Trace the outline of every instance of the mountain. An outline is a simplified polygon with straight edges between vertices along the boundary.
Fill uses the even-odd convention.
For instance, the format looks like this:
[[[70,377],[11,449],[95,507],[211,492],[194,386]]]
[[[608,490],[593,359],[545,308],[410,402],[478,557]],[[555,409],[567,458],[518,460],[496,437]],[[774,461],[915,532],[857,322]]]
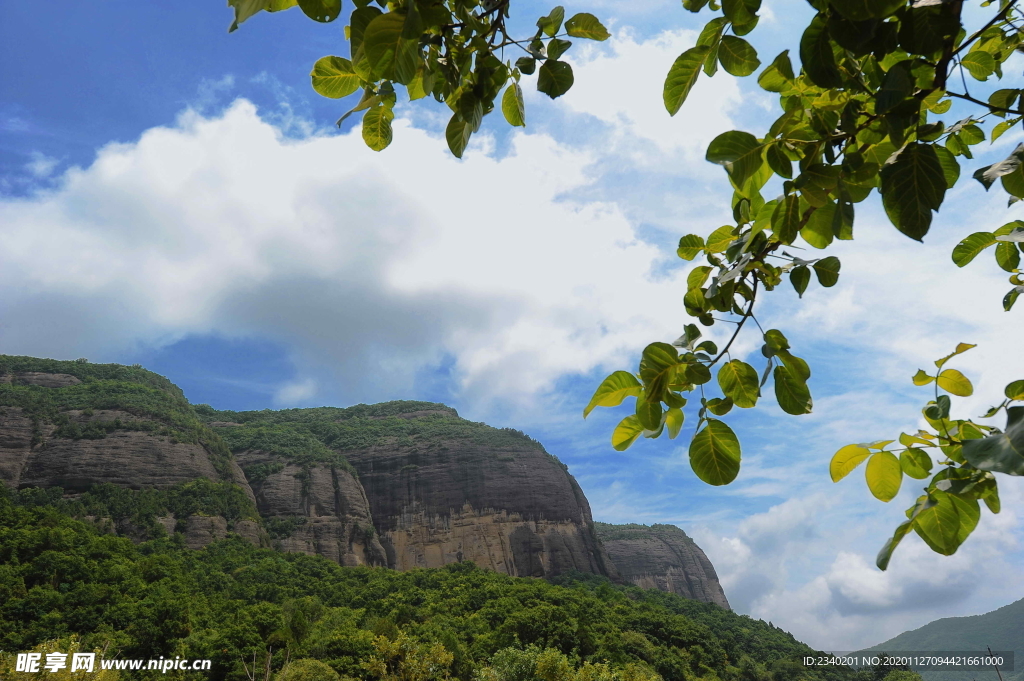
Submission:
[[[634,524],[617,525],[596,523],[597,534],[625,582],[644,588],[652,588],[680,595],[688,598],[716,604],[726,609],[730,607],[713,566],[699,546],[682,530],[674,525],[656,524],[650,526]]]
[[[934,621],[920,628],[900,634],[893,638],[867,649],[867,651],[986,651],[989,647],[993,651],[1015,651],[1014,671],[1002,671],[1002,681],[1024,681],[1024,598],[998,609],[981,615],[945,618]],[[961,681],[967,672],[937,672],[921,672],[926,681]],[[970,674],[970,679],[999,681],[995,670],[988,671]]]
[[[143,367],[0,355],[0,480],[24,501],[52,505],[109,533],[125,535],[137,541],[179,534],[184,545],[196,549],[235,534],[256,546],[320,556],[344,566],[386,566],[397,570],[438,567],[465,560],[506,575],[552,578],[569,573],[587,573],[729,607],[709,560],[682,531],[670,526],[624,526],[629,537],[613,537],[593,521],[587,498],[564,464],[523,432],[467,421],[443,404],[405,401],[351,407],[234,412],[190,404],[175,384]]]

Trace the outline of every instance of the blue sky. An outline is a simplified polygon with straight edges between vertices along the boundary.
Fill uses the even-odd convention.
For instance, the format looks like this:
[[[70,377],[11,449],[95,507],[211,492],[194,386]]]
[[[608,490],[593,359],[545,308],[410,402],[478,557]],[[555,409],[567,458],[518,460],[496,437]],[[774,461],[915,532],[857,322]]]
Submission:
[[[952,191],[924,246],[910,241],[889,227],[874,198],[858,206],[857,240],[833,248],[844,264],[839,286],[825,292],[814,284],[801,302],[786,286],[765,300],[761,323],[781,328],[814,369],[815,414],[795,419],[770,406],[728,417],[745,444],[738,483],[722,489],[705,486],[690,473],[681,441],[641,441],[625,454],[612,451],[607,439],[622,410],[599,410],[584,422],[581,409],[605,373],[630,366],[647,341],[675,339],[686,320],[680,304],[688,265],[674,256],[675,243],[684,232],[706,233],[729,220],[725,174],[702,159],[712,137],[728,129],[762,130],[777,104],[753,83],[723,75],[699,83],[683,111],[671,119],[661,106],[661,82],[674,57],[694,43],[702,22],[672,3],[599,0],[565,9],[598,13],[615,34],[606,44],[573,46],[576,86],[555,103],[527,88],[527,130],[512,131],[494,114],[460,162],[448,156],[443,142],[444,106],[400,106],[393,146],[378,155],[332,122],[349,106],[313,94],[307,74],[316,57],[346,53],[342,24],[316,25],[296,11],[256,17],[228,36],[231,11],[217,3],[104,3],[51,8],[2,0],[0,24],[0,352],[142,364],[176,381],[193,402],[240,409],[422,399],[447,402],[468,418],[526,430],[571,466],[600,521],[677,522],[708,551],[737,610],[772,621],[818,647],[844,651],[868,645],[939,617],[984,612],[1024,596],[1019,578],[1024,486],[1007,480],[1002,515],[988,516],[960,554],[942,559],[909,538],[885,575],[873,568],[873,556],[915,494],[910,485],[888,506],[871,499],[857,474],[835,486],[827,478],[827,460],[839,446],[915,429],[928,393],[909,384],[914,371],[964,341],[980,344],[958,365],[975,380],[978,396],[963,401],[963,414],[980,414],[1008,381],[1024,377],[1020,313],[1005,315],[998,304],[1008,284],[985,257],[963,271],[952,266],[948,253],[962,236],[1022,216],[967,179]],[[763,24],[751,37],[765,64],[790,43],[810,9],[797,0],[766,1]],[[526,29],[550,6],[516,0],[514,19]],[[1005,156],[1021,137],[1009,133],[978,157],[979,166]],[[759,343],[750,335],[736,344],[735,354],[757,364]],[[449,200],[451,181],[466,190],[462,205]]]

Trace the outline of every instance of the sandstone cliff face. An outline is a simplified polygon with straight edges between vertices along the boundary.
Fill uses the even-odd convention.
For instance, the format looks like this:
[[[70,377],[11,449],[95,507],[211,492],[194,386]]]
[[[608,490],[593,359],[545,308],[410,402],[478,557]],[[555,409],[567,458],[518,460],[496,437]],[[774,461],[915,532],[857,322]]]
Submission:
[[[417,567],[436,567],[466,559],[496,571],[517,576],[551,577],[571,570],[595,573],[616,578],[618,574],[594,533],[590,507],[576,482],[556,459],[534,444],[479,444],[470,439],[424,440],[413,438],[410,444],[387,444],[343,452],[359,473],[390,567],[401,570]],[[459,418],[428,413],[401,415],[405,418]]]
[[[301,466],[275,455],[260,451],[236,452],[236,458],[243,467],[268,466],[267,470],[276,470],[264,478],[252,480],[251,484],[260,514],[269,527],[284,526],[288,533],[279,532],[277,546],[280,550],[323,556],[345,566],[386,565],[386,556],[374,529],[368,503],[362,487],[354,475],[347,470],[326,464],[313,464]]]
[[[81,492],[98,483],[110,483],[134,489],[150,487],[165,487],[201,477],[216,480],[222,478],[203,445],[171,441],[169,437],[141,430],[116,430],[99,439],[74,439],[53,437],[54,426],[41,423],[37,444],[32,445],[33,423],[18,407],[3,407],[8,415],[0,417],[0,426],[4,431],[0,438],[0,474],[8,485],[15,487],[62,487],[69,492]],[[97,410],[88,416],[75,409],[63,413],[72,423],[111,422],[119,419],[139,423],[150,421],[120,410]],[[246,484],[241,472],[236,466],[228,473],[235,483]]]
[[[624,580],[643,588],[652,588],[677,594],[688,598],[716,604],[726,609],[730,607],[713,566],[704,553],[681,529],[673,525],[656,524],[651,526],[639,525],[613,525],[597,522],[597,533]]]

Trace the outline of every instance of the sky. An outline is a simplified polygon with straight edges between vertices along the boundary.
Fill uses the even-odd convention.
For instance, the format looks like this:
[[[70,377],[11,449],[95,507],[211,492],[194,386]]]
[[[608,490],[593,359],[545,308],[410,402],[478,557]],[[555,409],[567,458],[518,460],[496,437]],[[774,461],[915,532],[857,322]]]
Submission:
[[[255,17],[229,36],[231,11],[220,3],[69,3],[61,8],[0,0],[0,294],[0,353],[144,365],[179,384],[191,401],[229,410],[340,405],[407,399],[445,402],[466,418],[529,432],[571,467],[600,522],[676,523],[694,537],[714,562],[734,610],[772,622],[821,650],[856,650],[941,617],[980,614],[1024,597],[1024,483],[1001,479],[1003,513],[983,520],[956,556],[938,557],[912,534],[882,574],[873,558],[921,489],[908,478],[898,498],[886,505],[870,497],[859,472],[834,485],[826,472],[831,454],[845,444],[893,437],[923,425],[919,410],[931,394],[909,378],[963,341],[979,345],[954,364],[975,381],[975,396],[955,401],[954,415],[976,416],[1001,398],[1004,384],[1024,377],[1021,310],[1004,314],[1000,302],[1009,285],[987,254],[962,271],[951,263],[950,250],[965,235],[1024,217],[1024,211],[969,179],[974,168],[1002,159],[1024,136],[1015,131],[977,149],[922,245],[895,232],[874,197],[857,206],[856,239],[830,248],[844,263],[839,284],[828,290],[812,285],[801,301],[786,284],[758,304],[761,324],[781,329],[812,368],[813,414],[787,417],[767,395],[757,409],[727,416],[744,444],[740,479],[723,489],[704,485],[689,469],[685,446],[697,420],[692,412],[679,440],[642,440],[622,454],[611,449],[608,436],[627,408],[581,412],[604,375],[632,368],[647,342],[675,340],[688,320],[681,306],[689,265],[674,254],[683,233],[706,234],[731,220],[726,174],[703,159],[708,141],[730,128],[760,132],[779,107],[752,79],[702,78],[679,114],[670,118],[661,101],[662,81],[675,56],[694,44],[703,21],[671,2],[591,0],[565,10],[595,12],[614,35],[606,43],[572,46],[575,87],[555,102],[526,85],[527,129],[511,130],[495,112],[459,161],[448,154],[443,137],[447,108],[433,102],[399,103],[393,145],[379,154],[366,148],[353,124],[332,125],[350,103],[319,98],[307,76],[314,60],[328,54],[348,55],[340,21],[315,25],[297,10]],[[765,0],[760,27],[749,37],[765,63],[792,44],[812,10],[798,0]],[[512,18],[523,34],[550,6],[516,0]],[[737,340],[733,355],[761,367],[758,339],[752,333]]]

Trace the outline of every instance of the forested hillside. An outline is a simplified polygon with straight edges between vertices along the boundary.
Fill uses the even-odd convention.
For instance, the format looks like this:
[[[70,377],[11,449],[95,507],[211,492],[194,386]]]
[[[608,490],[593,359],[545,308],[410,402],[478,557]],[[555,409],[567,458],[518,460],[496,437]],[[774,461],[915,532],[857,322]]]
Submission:
[[[23,652],[55,638],[80,637],[82,649],[106,649],[108,655],[139,659],[178,655],[213,659],[212,679],[246,679],[241,660],[264,659],[269,650],[275,671],[288,659],[311,658],[323,661],[340,675],[368,681],[394,673],[398,657],[413,665],[418,660],[434,671],[412,679],[507,677],[502,665],[561,668],[561,680],[586,671],[592,678],[679,681],[698,679],[854,679],[852,672],[830,670],[810,675],[789,658],[812,652],[785,632],[748,617],[666,593],[616,586],[595,575],[561,577],[559,584],[498,574],[466,563],[401,572],[380,568],[345,568],[321,557],[262,550],[239,538],[225,539],[198,551],[186,550],[179,536],[134,544],[126,538],[103,534],[49,506],[34,505],[30,495],[2,491],[0,495],[0,650]]]

